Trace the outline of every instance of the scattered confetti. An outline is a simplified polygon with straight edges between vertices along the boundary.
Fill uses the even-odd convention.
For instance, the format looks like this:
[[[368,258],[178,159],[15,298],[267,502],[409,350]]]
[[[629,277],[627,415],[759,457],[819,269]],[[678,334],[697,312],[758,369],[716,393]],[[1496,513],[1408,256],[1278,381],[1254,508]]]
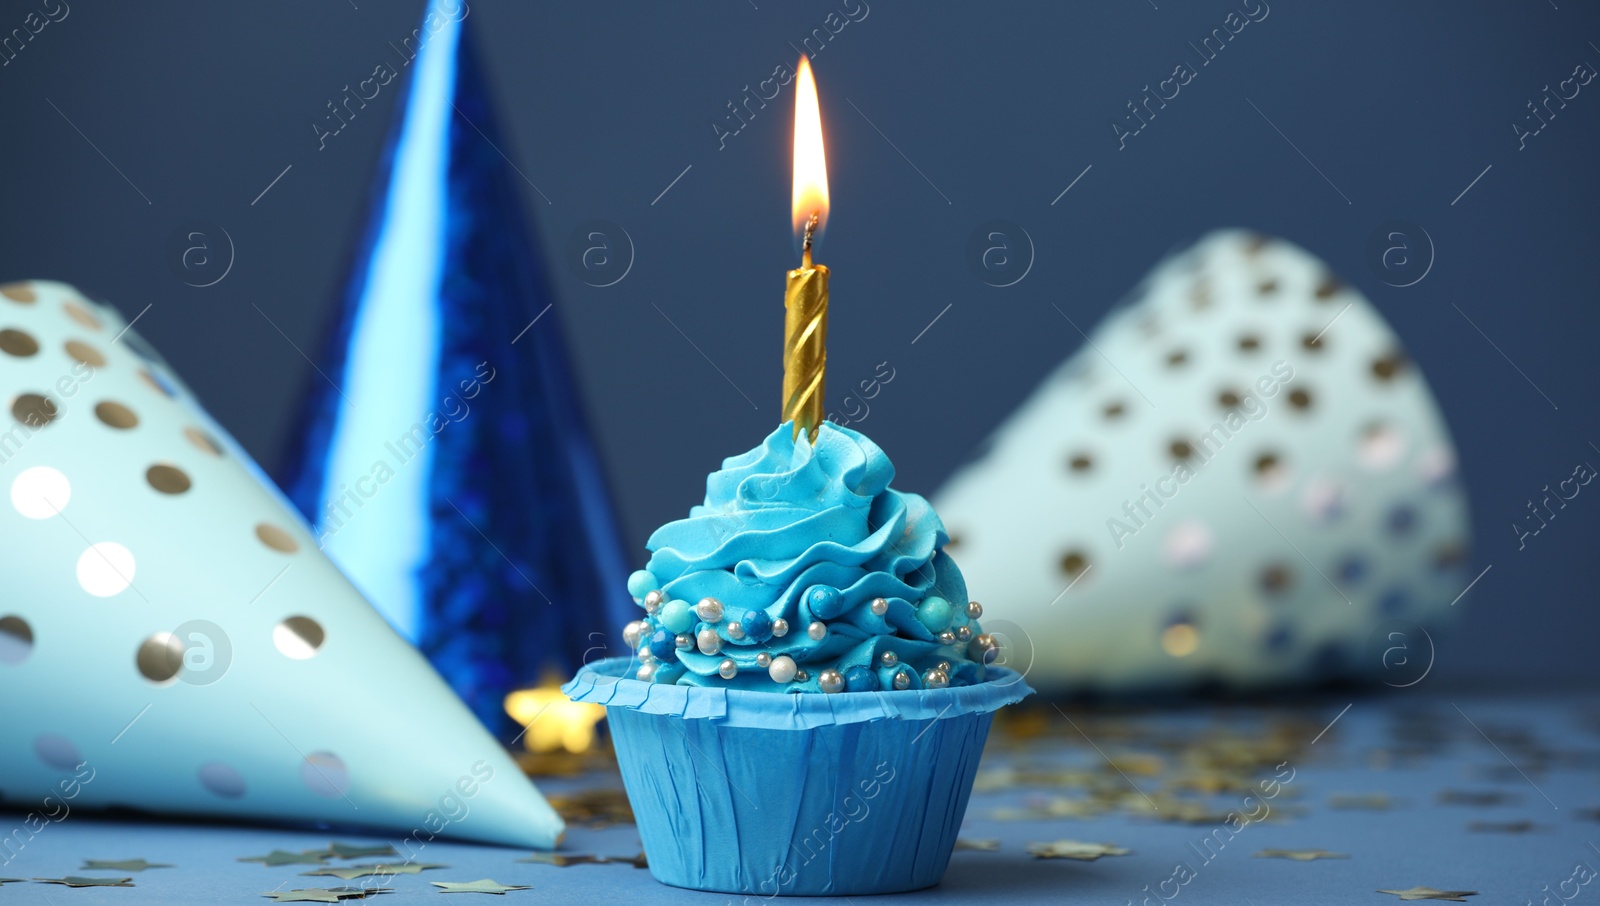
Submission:
[[[601,828],[618,823],[634,823],[634,816],[624,790],[619,787],[603,787],[574,792],[569,794],[555,794],[547,796],[550,805],[570,824]]]
[[[1393,802],[1387,793],[1379,792],[1375,793],[1349,794],[1336,793],[1328,796],[1328,806],[1335,809],[1352,810],[1385,811],[1391,808]]]
[[[1038,859],[1054,859],[1059,858],[1090,861],[1097,860],[1103,856],[1114,856],[1127,855],[1130,851],[1114,844],[1085,842],[1072,840],[1060,840],[1052,842],[1027,844],[1027,852]]]
[[[1486,807],[1519,803],[1522,797],[1501,791],[1490,791],[1480,792],[1453,790],[1443,790],[1438,793],[1437,800],[1440,804]]]
[[[999,850],[1001,841],[997,839],[977,839],[957,838],[954,847],[954,851],[995,852]]]
[[[99,887],[134,887],[131,877],[115,878],[94,878],[74,876],[68,876],[63,878],[33,878],[37,882],[61,885],[74,888]]]
[[[1320,849],[1298,850],[1266,849],[1254,854],[1255,858],[1278,858],[1306,862],[1322,859],[1348,859],[1350,855]]]
[[[1387,890],[1381,889],[1376,892],[1396,895],[1402,900],[1421,900],[1428,899],[1466,902],[1463,897],[1477,895],[1476,891],[1439,890],[1428,887],[1415,887],[1403,890]]]
[[[175,866],[169,864],[151,863],[141,858],[130,860],[113,861],[103,860],[85,860],[82,870],[108,871],[125,871],[140,872],[153,868],[171,868]]]
[[[281,850],[275,850],[264,856],[241,857],[236,861],[245,862],[258,862],[266,866],[276,866],[300,864],[313,865],[321,865],[325,864],[324,856],[318,851],[311,851],[300,853],[294,853]]]
[[[1524,819],[1519,821],[1501,822],[1473,821],[1467,825],[1469,831],[1478,832],[1516,834],[1526,833],[1535,830],[1538,826],[1532,821]]]
[[[490,879],[480,879],[472,882],[430,882],[435,886],[441,888],[441,892],[447,893],[462,892],[503,895],[507,891],[532,889],[526,886],[503,885]]]
[[[331,858],[348,859],[378,857],[399,855],[392,845],[369,846],[354,845],[337,842],[331,842],[325,850],[306,850],[303,855],[315,855],[322,858]]]
[[[606,860],[595,855],[548,852],[535,852],[516,861],[524,862],[554,865],[560,867],[568,867],[581,864],[601,864]]]
[[[399,875],[413,875],[425,870],[448,868],[448,865],[433,863],[416,863],[388,864],[378,863],[357,865],[340,868],[326,867],[300,873],[304,876],[324,876],[335,877],[345,880],[353,880],[365,877],[389,877]]]
[[[310,888],[285,891],[273,891],[263,892],[261,896],[273,898],[277,902],[315,902],[336,903],[343,900],[364,898],[370,895],[392,892],[393,888],[374,888],[368,889],[347,887],[335,888]]]

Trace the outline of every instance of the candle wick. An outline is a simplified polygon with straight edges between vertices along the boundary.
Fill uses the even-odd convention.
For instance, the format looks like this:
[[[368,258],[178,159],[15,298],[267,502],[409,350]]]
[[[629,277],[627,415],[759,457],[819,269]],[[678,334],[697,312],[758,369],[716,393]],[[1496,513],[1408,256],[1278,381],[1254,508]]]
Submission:
[[[813,238],[820,221],[819,212],[813,212],[805,223],[802,248],[803,254],[803,264],[807,267],[811,266]]]

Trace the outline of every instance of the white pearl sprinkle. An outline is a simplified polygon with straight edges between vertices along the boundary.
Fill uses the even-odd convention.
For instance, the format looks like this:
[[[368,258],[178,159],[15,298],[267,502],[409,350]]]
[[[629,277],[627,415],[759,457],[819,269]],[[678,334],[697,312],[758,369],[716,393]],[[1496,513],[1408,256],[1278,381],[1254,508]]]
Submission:
[[[983,613],[983,607],[978,601],[969,601],[966,607],[966,613],[969,618],[976,619],[981,617]]]
[[[700,619],[709,623],[716,623],[722,621],[724,609],[722,603],[714,597],[704,597],[696,604],[695,610]]]
[[[765,652],[762,652],[757,655],[756,659],[758,666],[765,668],[769,667],[773,661],[773,659],[771,655]]]
[[[732,679],[738,674],[738,668],[735,662],[731,659],[725,659],[719,664],[718,671],[719,676],[725,679]]]
[[[789,630],[789,625],[786,619],[782,618],[778,618],[773,621],[772,628],[773,637],[780,638],[786,635]]]
[[[942,670],[937,669],[933,669],[924,674],[923,678],[925,686],[935,689],[948,687],[949,682],[948,673]]]
[[[778,683],[788,683],[795,679],[799,669],[793,659],[786,655],[781,655],[773,659],[768,669],[770,679]]]
[[[938,639],[942,645],[953,645],[956,641],[956,634],[948,630],[938,633]]]
[[[683,651],[689,650],[695,646],[695,640],[689,633],[680,633],[675,636],[675,645],[678,650]]]
[[[730,621],[726,628],[729,637],[734,640],[743,640],[746,636],[741,622],[737,621]]]
[[[722,641],[716,630],[707,628],[699,631],[696,637],[696,642],[699,652],[706,655],[714,655],[720,652]]]
[[[636,673],[636,678],[641,681],[646,682],[653,682],[659,665],[652,663],[641,666]]]
[[[870,607],[871,612],[875,615],[881,616],[886,614],[889,605],[887,599],[880,597],[872,601]]]
[[[880,662],[883,667],[895,667],[899,662],[898,656],[892,651],[884,651],[880,657]]]
[[[807,627],[807,634],[813,640],[820,641],[826,637],[828,630],[826,624],[820,621],[814,621]]]
[[[895,674],[893,681],[893,687],[897,690],[905,690],[909,688],[911,684],[911,674],[907,671],[900,671]]]
[[[663,592],[659,590],[652,590],[644,596],[643,603],[645,608],[648,613],[652,614],[656,613],[665,602],[666,598]]]
[[[957,628],[956,632],[956,636],[959,641],[965,642],[970,640],[972,636],[972,631],[970,627],[964,625]]]
[[[639,621],[631,621],[625,627],[623,635],[625,643],[629,649],[636,650],[640,647],[643,628],[643,624]]]

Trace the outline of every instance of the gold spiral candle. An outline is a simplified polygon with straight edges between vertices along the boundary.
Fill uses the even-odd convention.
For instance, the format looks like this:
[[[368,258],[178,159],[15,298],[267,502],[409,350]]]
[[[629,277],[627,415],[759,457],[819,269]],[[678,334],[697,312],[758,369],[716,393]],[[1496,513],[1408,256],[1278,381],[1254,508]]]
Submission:
[[[782,419],[794,422],[794,437],[798,438],[803,429],[814,443],[822,419],[825,383],[829,269],[824,265],[813,264],[811,258],[808,237],[801,267],[787,273]]]
[[[804,431],[813,444],[824,417],[824,402],[829,268],[812,262],[812,244],[827,218],[829,208],[826,165],[816,87],[808,59],[801,57],[797,71],[794,131],[794,160],[792,210],[793,224],[797,237],[801,238],[802,266],[787,273],[782,417],[793,422],[795,440]]]

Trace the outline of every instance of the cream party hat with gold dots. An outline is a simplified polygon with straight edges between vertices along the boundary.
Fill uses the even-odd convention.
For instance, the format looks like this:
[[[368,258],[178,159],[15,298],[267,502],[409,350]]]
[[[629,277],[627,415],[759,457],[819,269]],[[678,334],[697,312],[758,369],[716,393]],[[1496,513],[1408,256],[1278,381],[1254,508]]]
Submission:
[[[535,847],[553,847],[564,826],[535,788],[413,648],[396,635],[321,552],[302,521],[239,446],[208,416],[191,393],[111,308],[88,302],[69,285],[37,281],[0,286],[0,564],[0,805],[34,811],[42,826],[67,810],[119,806],[152,811],[378,827],[394,834],[400,851],[414,853],[437,835]]]
[[[1342,677],[1372,677],[1396,686],[1417,683],[1432,663],[1432,628],[1467,585],[1468,512],[1448,431],[1427,384],[1377,310],[1315,257],[1289,243],[1239,231],[1222,231],[1164,262],[990,438],[979,458],[952,477],[933,502],[952,534],[951,552],[994,616],[1010,620],[1031,649],[1030,683],[1107,691],[1165,690],[1211,683],[1242,686]]]

